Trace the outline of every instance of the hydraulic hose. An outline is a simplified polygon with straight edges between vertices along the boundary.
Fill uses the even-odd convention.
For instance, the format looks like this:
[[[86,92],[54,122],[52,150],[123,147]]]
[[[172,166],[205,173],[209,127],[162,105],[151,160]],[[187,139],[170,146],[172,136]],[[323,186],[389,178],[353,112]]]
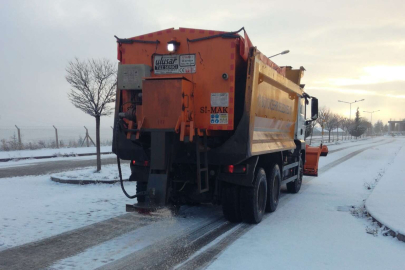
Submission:
[[[133,199],[137,197],[137,195],[136,194],[131,196],[132,195],[129,195],[126,191],[124,187],[122,175],[120,161],[119,157],[117,155],[117,161],[119,174],[121,186],[123,192],[129,199]]]
[[[124,187],[120,162],[120,159],[117,153],[117,161],[119,176],[120,180],[121,188],[123,192],[129,199],[133,199],[137,197],[137,195],[136,194],[131,196],[126,191]],[[116,151],[118,151],[118,143],[117,130],[119,126],[119,122],[118,120],[115,124],[114,128],[115,138]]]

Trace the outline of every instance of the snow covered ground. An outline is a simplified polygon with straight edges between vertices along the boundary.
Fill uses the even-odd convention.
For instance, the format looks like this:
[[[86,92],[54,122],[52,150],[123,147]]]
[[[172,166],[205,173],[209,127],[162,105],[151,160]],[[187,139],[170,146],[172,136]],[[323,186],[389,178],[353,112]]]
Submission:
[[[69,157],[61,157],[42,159],[34,159],[16,160],[12,160],[5,162],[0,162],[0,168],[7,168],[23,166],[28,165],[34,165],[40,163],[51,162],[56,161],[60,161],[65,160],[63,161],[80,160],[95,160],[96,156],[73,156]],[[104,154],[106,155],[101,155],[101,159],[117,158],[115,154]]]
[[[344,136],[343,141],[341,137],[337,140],[336,137],[331,137],[331,142],[328,142],[328,135],[324,135],[323,140],[323,144],[326,145],[330,145],[347,143],[351,143],[366,140],[371,139],[373,138],[369,137],[359,138],[357,139],[353,137],[353,138],[348,137]],[[307,143],[313,146],[315,146],[319,145],[322,141],[322,136],[313,136],[311,141],[310,138],[305,139]],[[382,138],[384,137],[376,137],[372,139]]]
[[[60,173],[53,174],[52,176],[60,179],[73,180],[97,180],[101,181],[106,180],[119,180],[119,176],[118,172],[117,165],[111,164],[113,165],[106,165],[102,166],[102,170],[100,172],[96,172],[94,167],[69,171]],[[122,168],[126,168],[122,172],[123,179],[128,179],[130,175],[130,171],[126,163]]]
[[[405,139],[375,138],[374,139],[340,143],[328,146],[331,154],[320,159],[320,177],[304,177],[302,189],[298,194],[283,193],[277,212],[266,215],[262,223],[254,226],[220,254],[217,259],[210,265],[208,269],[405,269],[405,262],[402,258],[405,253],[405,244],[391,237],[384,237],[379,231],[375,236],[367,233],[368,228],[376,226],[368,219],[356,217],[353,213],[362,209],[365,200],[372,191],[367,188],[376,178],[381,179],[377,187],[397,164],[403,164],[405,160]],[[81,186],[53,183],[48,176],[1,178],[2,187],[0,191],[0,250],[47,237],[120,215],[125,213],[125,204],[135,202],[125,198],[118,184],[110,185],[105,184]],[[168,235],[179,233],[184,229],[204,221],[207,215],[219,216],[217,207],[199,209],[190,219],[169,219],[140,228],[88,249],[84,252],[57,262],[50,268],[55,269],[93,269],[113,260],[117,260],[159,240]],[[135,186],[131,183],[125,183],[130,193],[135,192]],[[152,231],[157,233],[145,238]],[[123,166],[123,170],[129,170],[129,166]]]
[[[71,148],[49,149],[28,150],[8,151],[0,151],[0,159],[13,158],[22,158],[44,156],[50,156],[54,155],[58,156],[69,155],[89,153],[96,153],[96,147],[92,146],[93,147],[83,147]],[[112,152],[112,146],[101,146],[101,152]]]
[[[370,182],[370,185],[376,185],[372,193],[366,201],[365,205],[369,213],[380,222],[395,232],[405,235],[405,166],[404,168],[405,160],[405,149],[398,149],[398,153],[397,158],[392,161],[392,163],[384,174],[381,179],[376,178],[374,182]]]

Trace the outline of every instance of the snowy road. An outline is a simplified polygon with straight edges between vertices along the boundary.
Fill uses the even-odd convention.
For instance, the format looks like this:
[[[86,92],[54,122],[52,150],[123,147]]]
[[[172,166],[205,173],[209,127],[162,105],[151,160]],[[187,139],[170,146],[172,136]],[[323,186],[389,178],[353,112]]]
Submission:
[[[80,228],[46,239],[46,232],[39,240],[35,235],[36,231],[23,231],[28,239],[34,239],[39,241],[0,252],[0,268],[21,269],[32,259],[31,269],[93,269],[99,267],[106,269],[169,269],[175,267],[182,269],[210,268],[215,269],[373,269],[404,269],[405,264],[401,258],[405,251],[405,244],[388,237],[374,237],[364,231],[370,222],[352,215],[349,210],[362,206],[363,201],[370,193],[363,185],[383,172],[396,156],[400,147],[405,144],[405,140],[386,138],[355,142],[348,144],[330,146],[330,155],[320,160],[320,177],[305,177],[302,189],[299,194],[290,194],[283,192],[277,212],[267,214],[260,225],[231,224],[223,220],[219,207],[207,206],[182,208],[179,216],[171,217],[159,216],[153,220],[143,219],[137,223],[125,222],[126,218],[142,219],[136,214],[125,214],[109,221],[102,221],[89,226],[93,229]],[[117,200],[114,196],[114,204],[116,209]],[[0,234],[5,238],[9,234]]]

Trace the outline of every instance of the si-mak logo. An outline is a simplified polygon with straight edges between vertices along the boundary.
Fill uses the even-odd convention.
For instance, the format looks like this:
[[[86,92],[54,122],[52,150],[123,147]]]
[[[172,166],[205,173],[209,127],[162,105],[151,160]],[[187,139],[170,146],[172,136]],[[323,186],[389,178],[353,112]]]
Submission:
[[[204,106],[206,107],[200,107],[200,113],[228,113],[228,107],[210,107]]]

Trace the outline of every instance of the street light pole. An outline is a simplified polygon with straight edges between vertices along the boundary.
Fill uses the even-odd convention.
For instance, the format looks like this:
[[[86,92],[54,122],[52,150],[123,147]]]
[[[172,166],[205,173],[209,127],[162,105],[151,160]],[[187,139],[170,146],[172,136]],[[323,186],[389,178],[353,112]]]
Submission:
[[[351,121],[351,104],[363,101],[366,99],[362,99],[360,100],[356,100],[353,102],[349,102],[338,100],[338,102],[346,103],[350,105],[350,113],[349,118]]]
[[[373,126],[372,117],[373,113],[378,112],[381,110],[377,110],[375,111],[370,112],[368,111],[362,111],[364,112],[372,114],[371,115],[371,135],[373,135]]]
[[[287,54],[291,51],[288,50],[285,50],[277,54],[273,55],[267,58],[271,58],[274,57],[278,55],[282,55]]]

